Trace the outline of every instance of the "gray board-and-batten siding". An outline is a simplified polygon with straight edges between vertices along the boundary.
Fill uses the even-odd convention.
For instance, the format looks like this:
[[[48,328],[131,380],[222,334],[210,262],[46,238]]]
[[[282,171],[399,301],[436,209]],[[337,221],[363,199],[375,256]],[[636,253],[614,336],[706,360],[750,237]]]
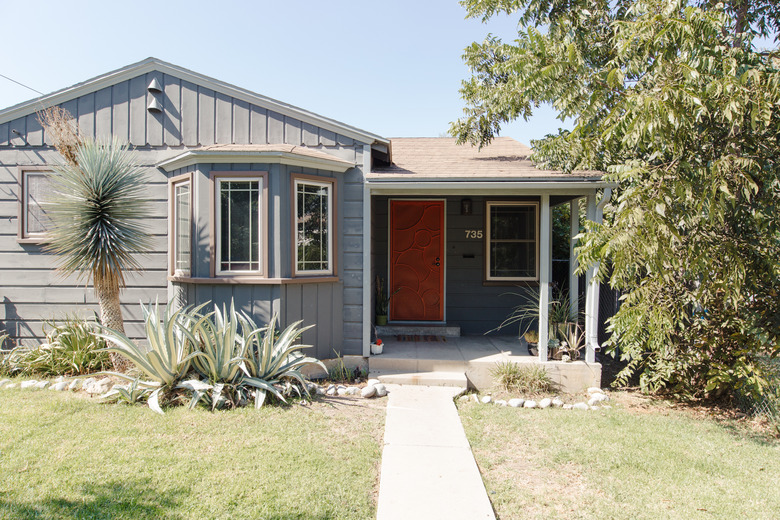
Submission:
[[[59,103],[77,119],[82,134],[103,139],[115,136],[131,144],[148,180],[151,216],[147,223],[154,244],[152,252],[140,257],[144,271],[127,273],[128,286],[121,297],[128,335],[139,339],[143,336],[140,302],[165,301],[179,292],[168,281],[168,206],[167,179],[185,170],[168,173],[156,165],[193,147],[215,144],[286,144],[309,147],[357,164],[343,174],[275,164],[199,164],[185,169],[196,173],[195,196],[201,209],[194,215],[194,266],[200,274],[207,266],[209,222],[208,197],[208,176],[211,171],[252,170],[269,171],[269,262],[276,276],[286,277],[291,269],[291,241],[290,173],[330,176],[337,181],[338,282],[274,285],[176,284],[185,291],[187,304],[210,300],[223,304],[233,297],[237,306],[251,313],[264,323],[273,312],[278,312],[283,325],[298,319],[317,326],[303,337],[318,348],[307,353],[331,358],[334,350],[347,354],[362,353],[362,168],[365,143],[322,127],[161,72],[151,71]],[[20,166],[44,166],[60,160],[50,139],[33,113],[0,124],[0,288],[3,304],[0,308],[0,327],[22,342],[31,343],[41,340],[43,321],[70,313],[90,315],[97,307],[93,289],[73,276],[64,277],[54,270],[55,259],[38,244],[24,244],[17,242]],[[159,114],[146,110],[153,97],[165,107]],[[154,77],[162,85],[162,92],[152,92],[146,89]]]

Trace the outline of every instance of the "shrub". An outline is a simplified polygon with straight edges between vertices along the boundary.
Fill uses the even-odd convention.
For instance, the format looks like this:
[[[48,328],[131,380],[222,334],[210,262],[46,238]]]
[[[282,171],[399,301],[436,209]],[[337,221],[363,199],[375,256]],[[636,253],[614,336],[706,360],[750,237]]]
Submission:
[[[524,393],[541,393],[554,391],[556,386],[545,368],[533,363],[517,363],[508,361],[506,362],[500,362],[489,372],[495,381],[495,385],[506,391],[514,391]]]
[[[102,371],[110,366],[109,356],[105,350],[105,341],[93,332],[93,323],[73,315],[66,317],[59,322],[55,321],[48,322],[43,326],[47,342],[35,347],[18,346],[6,354],[0,362],[0,371],[9,375],[72,376]]]

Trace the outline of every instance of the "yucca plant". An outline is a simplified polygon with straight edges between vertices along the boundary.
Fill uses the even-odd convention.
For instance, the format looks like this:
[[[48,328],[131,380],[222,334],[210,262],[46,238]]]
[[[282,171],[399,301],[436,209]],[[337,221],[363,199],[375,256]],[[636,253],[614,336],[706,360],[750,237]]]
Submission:
[[[249,351],[250,356],[246,364],[246,370],[242,383],[255,389],[255,405],[257,409],[263,405],[268,391],[282,401],[286,402],[284,395],[275,385],[283,381],[295,382],[308,394],[305,379],[300,371],[301,367],[310,363],[319,365],[323,370],[327,370],[323,363],[314,358],[303,355],[299,350],[310,347],[295,343],[305,331],[313,327],[313,325],[300,328],[302,321],[296,321],[283,330],[277,340],[276,335],[276,328],[277,316],[274,315],[263,337],[259,340],[259,334],[253,335]]]
[[[76,273],[82,278],[92,279],[100,307],[102,325],[124,334],[124,327],[119,298],[120,291],[125,285],[124,272],[130,269],[142,269],[134,254],[149,251],[151,240],[143,225],[148,213],[148,204],[143,196],[146,180],[140,167],[136,166],[127,146],[115,139],[107,144],[88,139],[78,143],[73,154],[63,163],[53,167],[56,174],[52,178],[57,196],[45,203],[53,226],[48,233],[46,250],[55,253],[59,258],[57,268],[66,273]],[[111,352],[111,360],[115,370],[121,371],[127,368],[118,348]]]

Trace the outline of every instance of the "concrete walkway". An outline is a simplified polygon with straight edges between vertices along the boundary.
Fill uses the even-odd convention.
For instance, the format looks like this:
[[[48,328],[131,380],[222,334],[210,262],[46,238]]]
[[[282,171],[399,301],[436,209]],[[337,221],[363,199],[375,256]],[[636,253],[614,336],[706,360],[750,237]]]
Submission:
[[[385,430],[378,504],[377,520],[461,520],[496,519],[453,401],[460,389],[449,387],[406,386],[388,385],[389,397]]]

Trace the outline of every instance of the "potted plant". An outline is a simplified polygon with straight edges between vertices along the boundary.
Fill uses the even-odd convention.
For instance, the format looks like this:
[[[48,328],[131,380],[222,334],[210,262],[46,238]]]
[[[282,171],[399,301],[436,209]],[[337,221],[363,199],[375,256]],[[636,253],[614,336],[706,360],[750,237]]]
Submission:
[[[538,335],[538,331],[534,330],[528,330],[523,335],[527,345],[529,355],[534,356],[538,356],[538,342],[539,338]]]
[[[380,276],[377,276],[375,286],[376,290],[375,313],[375,325],[379,326],[388,324],[387,323],[389,303],[391,296],[388,296],[385,288],[384,281]]]

